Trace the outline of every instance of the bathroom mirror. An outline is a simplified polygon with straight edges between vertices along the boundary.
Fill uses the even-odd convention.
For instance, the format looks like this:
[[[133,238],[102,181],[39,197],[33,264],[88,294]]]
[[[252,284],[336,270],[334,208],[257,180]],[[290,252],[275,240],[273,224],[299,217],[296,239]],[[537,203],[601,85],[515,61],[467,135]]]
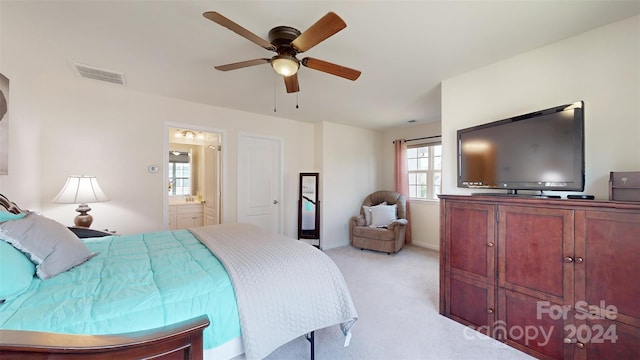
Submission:
[[[300,173],[299,192],[298,233],[298,239],[320,239],[320,231],[319,227],[320,221],[318,193],[319,174],[317,173]],[[320,244],[312,244],[316,245]]]
[[[169,196],[186,196],[193,195],[192,191],[193,177],[193,170],[197,170],[197,167],[193,166],[191,159],[192,159],[192,155],[191,151],[185,151],[171,150],[169,152],[168,175],[169,176],[168,183],[168,192]]]

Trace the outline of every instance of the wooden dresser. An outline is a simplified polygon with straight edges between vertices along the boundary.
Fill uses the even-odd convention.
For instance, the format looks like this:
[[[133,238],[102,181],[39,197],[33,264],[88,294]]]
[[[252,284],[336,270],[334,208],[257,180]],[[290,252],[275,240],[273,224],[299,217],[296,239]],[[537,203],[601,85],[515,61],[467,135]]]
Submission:
[[[440,310],[441,314],[541,359],[640,359],[640,203],[587,200],[575,200],[496,196],[465,196],[441,195],[440,274]]]

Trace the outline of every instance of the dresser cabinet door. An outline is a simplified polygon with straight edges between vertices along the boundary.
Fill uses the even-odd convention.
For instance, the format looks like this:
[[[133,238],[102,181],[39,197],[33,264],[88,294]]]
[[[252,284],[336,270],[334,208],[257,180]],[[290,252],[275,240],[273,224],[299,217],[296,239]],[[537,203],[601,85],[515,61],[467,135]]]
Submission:
[[[445,270],[448,275],[445,278],[445,315],[487,334],[492,331],[495,319],[495,206],[483,204],[471,204],[452,202],[446,202],[445,207],[445,235],[447,239],[445,253]]]
[[[580,259],[576,264],[576,311],[580,311],[580,317],[587,320],[580,325],[581,333],[577,333],[570,340],[579,347],[576,353],[585,352],[588,359],[618,359],[640,357],[640,214],[634,213],[599,211],[582,211],[577,213],[576,250],[576,258]]]
[[[512,346],[541,359],[555,359],[570,358],[571,347],[566,347],[564,343],[564,328],[570,324],[570,319],[565,320],[561,314],[562,304],[553,303],[533,296],[502,288],[498,288],[498,321],[494,331],[496,338]]]
[[[579,290],[578,299],[586,302],[591,310],[604,313],[608,307],[610,312],[615,307],[617,321],[640,327],[640,213],[613,213],[601,211],[586,211],[584,217],[584,231],[578,234],[576,240],[578,256],[583,258],[582,262],[576,264],[576,269],[580,271],[577,286]]]
[[[575,336],[573,343],[575,347],[575,359],[599,360],[602,359],[636,359],[640,358],[640,329],[636,327],[616,321],[604,319],[587,320],[576,327]]]
[[[574,289],[574,210],[551,208],[525,207],[503,205],[498,208],[498,319],[506,328],[506,339],[508,343],[539,358],[547,358],[558,359],[571,356],[572,347],[564,345],[565,327],[571,323],[570,315],[562,316],[563,304],[572,304]]]
[[[574,214],[572,210],[510,206],[499,206],[498,255],[498,286],[513,290],[539,298],[561,304],[573,302],[573,292],[574,270],[573,262],[574,254]]]

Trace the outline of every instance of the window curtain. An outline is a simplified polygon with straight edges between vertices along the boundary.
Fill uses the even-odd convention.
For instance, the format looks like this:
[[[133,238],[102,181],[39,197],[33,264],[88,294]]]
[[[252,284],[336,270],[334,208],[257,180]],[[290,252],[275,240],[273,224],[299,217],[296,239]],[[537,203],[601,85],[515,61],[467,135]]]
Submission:
[[[410,209],[409,192],[407,154],[407,149],[406,140],[401,139],[393,141],[394,147],[395,158],[394,177],[395,191],[404,195],[406,200],[406,218],[408,222],[405,229],[405,244],[411,244],[411,226]]]

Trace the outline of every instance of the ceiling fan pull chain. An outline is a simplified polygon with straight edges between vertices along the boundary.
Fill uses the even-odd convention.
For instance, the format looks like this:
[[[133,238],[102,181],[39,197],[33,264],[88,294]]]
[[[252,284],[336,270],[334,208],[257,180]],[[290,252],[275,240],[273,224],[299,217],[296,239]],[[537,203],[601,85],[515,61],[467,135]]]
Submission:
[[[276,76],[274,73],[273,77],[274,81],[273,82],[273,95],[274,109],[274,113],[278,112],[277,111],[276,106],[277,108],[276,95]]]

